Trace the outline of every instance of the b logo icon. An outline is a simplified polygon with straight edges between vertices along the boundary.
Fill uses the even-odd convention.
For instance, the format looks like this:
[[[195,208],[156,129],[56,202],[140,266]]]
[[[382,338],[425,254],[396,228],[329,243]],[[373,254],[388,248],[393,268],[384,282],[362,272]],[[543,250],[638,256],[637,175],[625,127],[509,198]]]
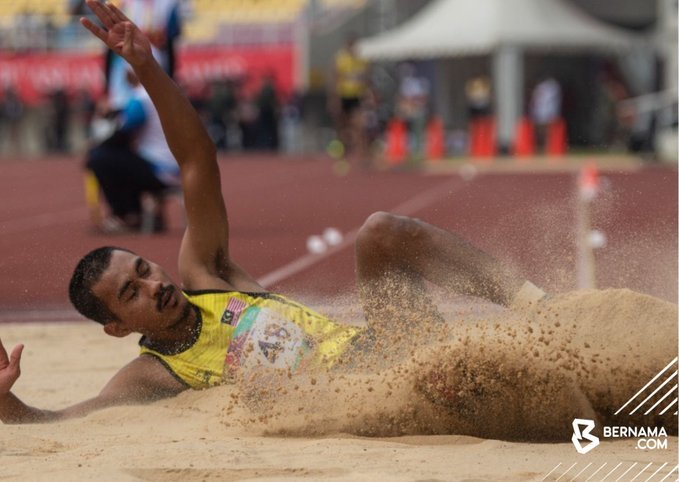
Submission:
[[[572,441],[578,453],[586,454],[600,444],[599,438],[591,434],[591,432],[595,426],[595,422],[587,419],[579,419],[575,418],[573,422],[573,432]],[[582,440],[588,440],[590,443],[584,446],[580,445]],[[581,426],[583,427],[581,432]]]

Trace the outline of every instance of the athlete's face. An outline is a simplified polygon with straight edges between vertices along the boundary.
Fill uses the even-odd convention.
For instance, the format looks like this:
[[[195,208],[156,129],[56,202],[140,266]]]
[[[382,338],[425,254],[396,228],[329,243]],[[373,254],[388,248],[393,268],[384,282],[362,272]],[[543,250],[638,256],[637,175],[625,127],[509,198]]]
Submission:
[[[105,324],[105,331],[112,336],[124,336],[133,332],[139,333],[152,337],[167,334],[185,319],[190,308],[189,302],[160,266],[134,254],[116,249],[112,254],[109,267],[92,289],[93,293],[102,300],[118,319]]]

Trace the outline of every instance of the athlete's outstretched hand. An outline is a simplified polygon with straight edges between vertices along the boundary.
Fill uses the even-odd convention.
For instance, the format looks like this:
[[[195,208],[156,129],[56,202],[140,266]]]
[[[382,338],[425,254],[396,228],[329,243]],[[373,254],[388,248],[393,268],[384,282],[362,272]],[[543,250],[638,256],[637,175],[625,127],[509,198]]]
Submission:
[[[20,344],[14,347],[9,358],[1,340],[0,343],[0,396],[9,393],[12,387],[20,375],[20,359],[24,346]]]
[[[87,5],[98,17],[105,28],[100,27],[84,17],[80,19],[81,24],[89,30],[116,53],[120,55],[132,66],[140,66],[152,58],[151,45],[149,40],[119,9],[109,2],[101,3],[96,0],[87,0]]]

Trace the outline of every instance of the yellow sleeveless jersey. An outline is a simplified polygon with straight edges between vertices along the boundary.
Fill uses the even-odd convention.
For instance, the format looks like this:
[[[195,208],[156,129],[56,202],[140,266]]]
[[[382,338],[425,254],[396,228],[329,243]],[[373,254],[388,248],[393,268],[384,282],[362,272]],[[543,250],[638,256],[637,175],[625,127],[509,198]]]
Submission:
[[[366,84],[366,78],[368,67],[368,63],[345,49],[343,49],[336,55],[337,87],[337,93],[340,97],[347,98],[358,98],[364,95]]]
[[[338,324],[309,308],[280,295],[268,293],[209,291],[184,292],[185,297],[200,311],[199,333],[190,348],[177,353],[162,353],[156,350],[142,338],[140,342],[142,354],[156,356],[176,378],[191,388],[201,389],[217,385],[230,380],[241,370],[258,370],[262,368],[284,369],[294,371],[313,368],[331,367],[345,351],[362,330],[356,327]]]

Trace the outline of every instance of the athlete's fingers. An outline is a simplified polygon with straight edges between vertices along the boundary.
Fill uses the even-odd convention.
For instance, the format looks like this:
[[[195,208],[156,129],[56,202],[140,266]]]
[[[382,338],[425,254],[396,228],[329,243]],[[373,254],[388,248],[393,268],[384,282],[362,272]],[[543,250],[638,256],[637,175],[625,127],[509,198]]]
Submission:
[[[130,22],[126,22],[125,25],[124,38],[122,50],[127,53],[132,53],[133,49],[133,27]]]
[[[21,355],[24,348],[24,344],[20,344],[15,346],[10,356],[9,365],[10,368],[18,370],[20,365]]]
[[[107,5],[109,8],[111,12],[112,18],[119,22],[123,22],[126,21],[130,22],[130,19],[119,9],[112,3],[108,2]]]
[[[3,345],[1,339],[0,341],[0,367],[5,368],[3,367],[7,366],[9,360],[8,359],[7,353]]]
[[[87,5],[96,15],[104,25],[105,27],[110,29],[115,23],[108,6],[96,0],[87,0]]]
[[[84,17],[80,19],[80,23],[102,41],[106,44],[108,36],[106,31],[95,24],[88,19]]]

